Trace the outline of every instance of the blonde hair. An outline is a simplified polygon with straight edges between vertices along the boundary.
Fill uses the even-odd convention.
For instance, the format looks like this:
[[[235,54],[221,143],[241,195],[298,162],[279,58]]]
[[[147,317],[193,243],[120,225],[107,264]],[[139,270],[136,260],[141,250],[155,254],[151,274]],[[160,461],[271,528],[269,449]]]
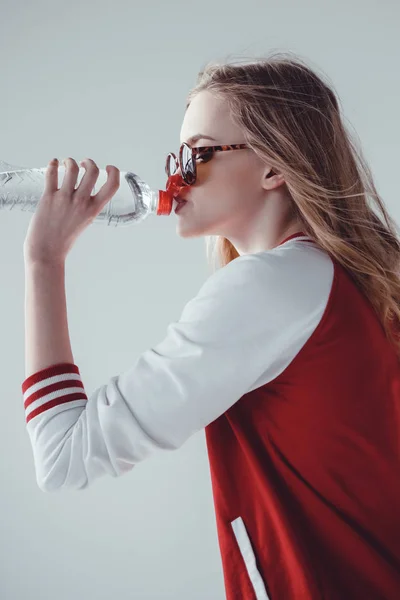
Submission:
[[[195,87],[189,92],[186,109],[196,93],[206,89],[226,101],[232,119],[243,131],[246,143],[274,170],[282,173],[293,204],[293,215],[302,225],[301,230],[338,261],[350,274],[355,283],[367,296],[380,319],[388,338],[396,345],[400,356],[400,340],[395,339],[392,327],[400,322],[400,294],[399,271],[400,244],[396,224],[389,215],[375,187],[370,169],[365,158],[343,123],[333,86],[329,85],[300,58],[289,53],[273,53],[269,56],[243,64],[238,61],[222,64],[215,62],[207,64],[199,73]],[[221,267],[240,256],[233,244],[223,236],[205,236],[208,265]],[[380,209],[381,219],[374,210]]]

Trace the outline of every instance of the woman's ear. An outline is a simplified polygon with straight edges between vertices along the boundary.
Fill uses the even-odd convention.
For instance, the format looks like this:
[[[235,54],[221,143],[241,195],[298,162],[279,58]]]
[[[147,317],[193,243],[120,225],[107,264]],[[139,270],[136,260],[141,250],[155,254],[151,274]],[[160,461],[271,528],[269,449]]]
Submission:
[[[268,167],[263,173],[262,188],[269,190],[274,189],[284,184],[285,182],[283,175],[275,172],[272,168]]]

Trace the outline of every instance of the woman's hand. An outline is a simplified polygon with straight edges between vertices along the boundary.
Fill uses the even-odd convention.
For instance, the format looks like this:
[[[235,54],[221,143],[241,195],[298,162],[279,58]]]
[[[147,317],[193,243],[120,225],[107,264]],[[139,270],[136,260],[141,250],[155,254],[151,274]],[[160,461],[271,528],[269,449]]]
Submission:
[[[64,161],[66,169],[62,185],[58,190],[58,160],[54,159],[50,162],[46,172],[45,190],[30,221],[26,238],[24,244],[24,255],[25,261],[50,263],[57,263],[64,262],[75,241],[83,231],[96,217],[117,191],[120,185],[120,171],[114,166],[107,166],[108,180],[93,197],[91,193],[99,175],[99,169],[93,160],[86,159],[80,163],[87,170],[76,190],[75,188],[79,172],[78,164],[71,157]]]

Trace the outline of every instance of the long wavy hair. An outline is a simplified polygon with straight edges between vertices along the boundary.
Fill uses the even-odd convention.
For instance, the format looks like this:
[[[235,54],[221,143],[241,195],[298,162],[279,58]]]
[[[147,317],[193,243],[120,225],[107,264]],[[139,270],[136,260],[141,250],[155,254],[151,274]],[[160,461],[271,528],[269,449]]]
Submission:
[[[195,95],[205,89],[224,99],[233,120],[243,131],[246,143],[274,170],[283,174],[292,205],[292,215],[302,223],[301,230],[332,256],[347,270],[357,286],[368,298],[379,317],[388,339],[394,343],[400,359],[400,293],[399,270],[400,246],[398,230],[375,187],[371,171],[356,140],[345,127],[333,86],[324,75],[313,70],[297,55],[277,52],[265,57],[242,63],[240,59],[230,63],[209,62],[199,73],[195,87],[189,92],[186,109]],[[224,266],[239,256],[233,244],[223,236],[205,236],[208,263],[214,269]]]

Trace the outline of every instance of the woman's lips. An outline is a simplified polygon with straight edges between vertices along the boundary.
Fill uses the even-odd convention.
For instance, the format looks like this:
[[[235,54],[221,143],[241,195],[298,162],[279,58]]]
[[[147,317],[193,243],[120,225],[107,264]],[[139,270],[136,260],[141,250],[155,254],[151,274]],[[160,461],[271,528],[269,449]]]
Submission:
[[[175,209],[175,213],[178,213],[187,202],[188,201],[179,201],[177,207]]]
[[[187,201],[183,199],[178,196],[174,198],[176,199],[175,200],[177,204],[177,205],[175,209],[175,213],[176,213],[181,209],[183,205],[187,203]]]

